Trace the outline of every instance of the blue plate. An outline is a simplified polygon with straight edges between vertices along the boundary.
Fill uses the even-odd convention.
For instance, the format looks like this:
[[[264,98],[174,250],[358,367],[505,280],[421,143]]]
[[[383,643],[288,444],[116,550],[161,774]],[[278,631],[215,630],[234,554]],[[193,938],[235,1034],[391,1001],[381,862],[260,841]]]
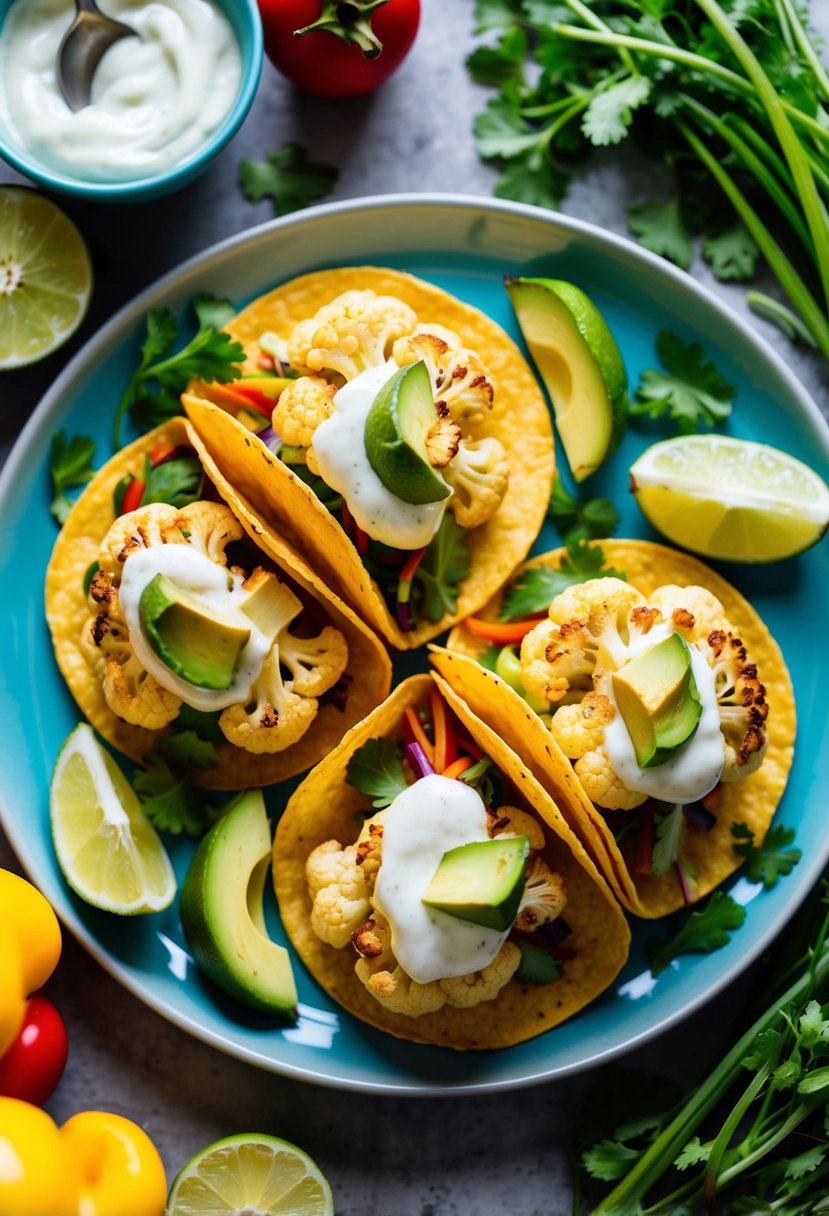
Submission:
[[[735,898],[751,905],[744,925],[725,948],[707,956],[684,956],[654,981],[642,959],[645,941],[668,930],[662,925],[635,923],[632,957],[613,989],[568,1023],[510,1050],[461,1053],[403,1043],[363,1026],[340,1011],[297,964],[301,1014],[297,1026],[277,1026],[225,1000],[200,978],[188,953],[175,908],[147,918],[121,919],[92,910],[69,893],[52,852],[48,815],[48,783],[58,749],[80,716],[56,669],[43,615],[42,578],[57,531],[48,511],[49,436],[59,427],[95,435],[101,461],[108,455],[113,409],[137,360],[146,309],[165,302],[184,315],[189,299],[206,290],[242,303],[282,280],[318,267],[366,262],[410,270],[479,307],[519,337],[501,281],[504,273],[545,274],[577,281],[598,304],[621,345],[632,384],[644,367],[657,365],[653,341],[664,326],[701,344],[737,390],[732,433],[781,447],[829,476],[829,433],[816,408],[778,356],[720,302],[686,275],[636,246],[588,225],[520,205],[460,197],[419,195],[369,199],[322,207],[263,226],[215,247],[161,280],[118,314],[68,365],[27,425],[0,478],[0,576],[10,610],[0,640],[0,719],[5,727],[0,772],[3,823],[24,865],[67,925],[107,970],[151,1007],[214,1046],[269,1070],[336,1087],[403,1093],[469,1092],[517,1086],[576,1071],[630,1049],[686,1016],[736,976],[763,949],[813,885],[829,856],[829,835],[825,830],[825,778],[816,758],[829,755],[829,722],[818,658],[829,588],[829,551],[825,545],[773,567],[723,567],[723,573],[749,597],[781,645],[793,677],[801,726],[795,763],[778,818],[796,827],[803,860],[774,890],[763,891],[739,877],[730,885]],[[615,458],[588,484],[591,495],[608,494],[622,510],[619,535],[655,538],[628,493],[627,468],[644,448],[667,432],[632,426]],[[182,875],[193,845],[178,841],[170,849]],[[276,813],[293,784],[270,791],[269,804]],[[539,552],[561,543],[550,527],[535,545]],[[273,936],[282,936],[275,907],[268,908]]]

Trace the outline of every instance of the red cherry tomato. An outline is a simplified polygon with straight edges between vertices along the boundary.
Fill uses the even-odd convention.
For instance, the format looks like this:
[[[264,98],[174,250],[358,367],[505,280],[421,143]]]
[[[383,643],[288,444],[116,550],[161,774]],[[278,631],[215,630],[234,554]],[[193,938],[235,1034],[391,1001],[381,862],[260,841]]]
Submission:
[[[368,93],[380,86],[397,68],[411,47],[418,27],[420,12],[420,0],[389,0],[370,14],[371,29],[382,44],[382,52],[375,58],[367,58],[359,47],[326,30],[316,30],[297,39],[293,32],[314,23],[322,13],[321,0],[257,0],[263,24],[266,53],[276,68],[301,88],[322,97],[345,98]],[[348,16],[347,10],[357,9],[360,5],[344,3],[336,7]]]
[[[58,1084],[65,1067],[68,1051],[67,1033],[62,1018],[50,1000],[41,994],[35,994],[28,1002],[23,1025],[16,1039],[0,1059],[0,1096],[15,1098],[40,1106],[46,1102]]]

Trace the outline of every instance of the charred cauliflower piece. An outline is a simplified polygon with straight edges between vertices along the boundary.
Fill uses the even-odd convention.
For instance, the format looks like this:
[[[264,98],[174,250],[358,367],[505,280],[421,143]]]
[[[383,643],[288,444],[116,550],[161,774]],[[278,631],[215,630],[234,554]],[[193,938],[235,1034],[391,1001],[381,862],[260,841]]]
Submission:
[[[288,353],[291,366],[312,373],[333,373],[346,383],[369,368],[381,365],[387,361],[397,339],[413,331],[417,322],[417,316],[409,306],[393,296],[377,296],[372,290],[353,290],[342,294],[318,310],[314,317],[300,322],[293,330],[288,340]]]
[[[313,904],[310,919],[311,928],[320,939],[339,949],[347,945],[353,934],[367,917],[370,910],[369,893],[365,874],[357,860],[357,844],[344,847],[332,839],[320,845],[311,852],[306,863],[306,879]]]
[[[448,504],[458,524],[467,529],[478,527],[494,516],[500,507],[508,487],[509,467],[503,445],[492,436],[477,440],[460,438],[456,453],[443,470],[444,479],[454,492]]]
[[[272,426],[285,444],[300,447],[310,448],[316,428],[330,416],[334,409],[333,398],[337,388],[320,376],[302,376],[287,385],[280,394],[272,414]]]
[[[440,326],[419,325],[413,334],[399,339],[395,342],[392,352],[393,357],[400,367],[423,359],[429,374],[436,406],[445,408],[452,419],[459,423],[481,418],[493,405],[494,390],[487,371],[476,354],[463,348],[457,334]]]

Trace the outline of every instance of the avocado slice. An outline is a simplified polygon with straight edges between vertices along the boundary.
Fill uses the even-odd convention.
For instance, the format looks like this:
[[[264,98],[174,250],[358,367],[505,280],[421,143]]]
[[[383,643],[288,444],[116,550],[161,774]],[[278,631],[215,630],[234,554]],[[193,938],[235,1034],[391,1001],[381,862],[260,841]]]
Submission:
[[[463,920],[473,922],[501,932],[510,928],[517,914],[525,883],[525,864],[529,851],[529,838],[525,835],[502,837],[461,845],[445,853],[422,899],[423,903]]]
[[[694,678],[689,647],[678,633],[673,633],[631,660],[611,676],[617,706],[628,730],[639,768],[650,768],[662,764],[693,735],[698,726],[702,710],[700,695]]]
[[[288,951],[271,940],[266,931],[263,909],[264,886],[271,866],[271,833],[261,789],[244,792],[201,841],[192,860],[181,889],[180,912],[185,936],[197,963],[211,981],[229,995],[251,1007],[269,1013],[294,1013],[298,1000]]]
[[[574,479],[580,483],[606,461],[621,439],[629,407],[626,370],[617,344],[600,311],[580,288],[564,281],[542,278],[508,278],[505,285],[525,340],[554,407],[556,427]]]
[[[212,690],[225,690],[230,687],[239,657],[250,637],[250,630],[211,614],[207,607],[184,591],[165,575],[157,573],[144,589],[139,600],[139,617],[144,634],[152,650],[173,673],[194,686]]]
[[[432,466],[427,455],[426,440],[438,421],[429,375],[424,362],[420,361],[401,368],[380,390],[366,415],[364,435],[366,453],[373,469],[385,487],[401,500],[413,504],[435,503],[448,498],[452,490]]]

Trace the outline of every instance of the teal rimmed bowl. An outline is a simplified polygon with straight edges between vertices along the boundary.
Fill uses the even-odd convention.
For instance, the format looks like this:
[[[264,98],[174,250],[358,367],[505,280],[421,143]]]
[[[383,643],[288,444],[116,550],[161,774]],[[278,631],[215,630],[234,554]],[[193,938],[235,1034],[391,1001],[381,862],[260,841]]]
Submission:
[[[179,189],[201,173],[231,139],[245,118],[252,104],[259,82],[263,60],[263,40],[261,22],[256,0],[215,0],[227,18],[240,48],[242,68],[239,88],[233,105],[223,121],[206,142],[182,160],[151,175],[116,182],[100,182],[87,180],[51,166],[23,143],[15,131],[9,129],[0,115],[0,156],[15,169],[46,189],[96,202],[135,202],[167,194]],[[0,49],[5,21],[14,0],[0,0]]]

